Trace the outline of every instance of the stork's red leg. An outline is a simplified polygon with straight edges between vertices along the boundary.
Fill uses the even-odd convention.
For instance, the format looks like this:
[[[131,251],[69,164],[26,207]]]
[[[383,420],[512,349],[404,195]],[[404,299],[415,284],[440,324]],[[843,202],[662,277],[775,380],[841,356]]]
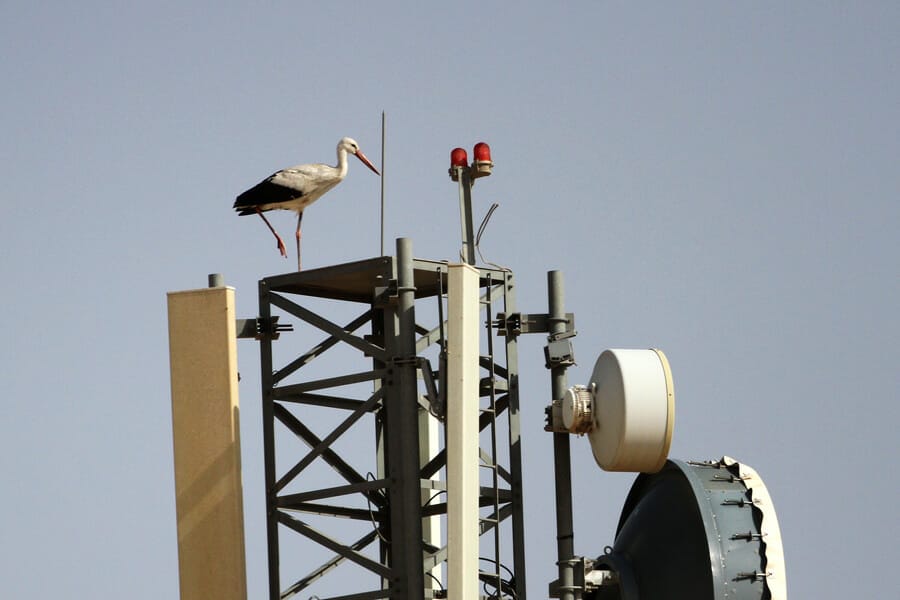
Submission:
[[[287,253],[286,247],[282,239],[278,234],[273,227],[266,218],[261,210],[258,207],[255,212],[260,216],[274,236],[276,237],[277,242],[280,253],[283,257],[287,258],[288,254]]]
[[[296,236],[297,255],[298,261],[298,273],[301,269],[301,226],[303,214],[301,210],[298,214],[298,219],[296,232],[295,236]]]

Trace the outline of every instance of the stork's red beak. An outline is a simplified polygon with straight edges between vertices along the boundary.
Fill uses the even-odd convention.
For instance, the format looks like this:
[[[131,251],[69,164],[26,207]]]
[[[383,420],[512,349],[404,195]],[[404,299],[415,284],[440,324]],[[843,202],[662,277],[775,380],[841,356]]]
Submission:
[[[357,150],[356,154],[357,158],[372,170],[376,174],[380,176],[380,173],[364,154],[361,151]]]

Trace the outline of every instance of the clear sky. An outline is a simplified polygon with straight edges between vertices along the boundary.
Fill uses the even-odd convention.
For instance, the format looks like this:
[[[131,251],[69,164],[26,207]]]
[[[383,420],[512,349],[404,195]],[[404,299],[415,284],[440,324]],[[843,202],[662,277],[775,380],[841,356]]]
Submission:
[[[411,236],[417,257],[454,260],[459,244],[457,193],[446,172],[450,148],[488,141],[493,148],[495,175],[476,186],[477,219],[493,201],[500,203],[482,243],[486,258],[515,269],[521,311],[546,311],[546,271],[564,270],[568,309],[577,313],[577,358],[569,380],[586,382],[598,353],[608,347],[661,347],[672,361],[678,416],[671,455],[686,460],[733,456],[755,467],[767,482],[781,521],[792,598],[885,597],[898,558],[897,460],[900,227],[900,4],[895,2],[615,3],[225,3],[5,2],[0,7],[0,198],[0,275],[5,338],[0,357],[0,515],[0,577],[6,598],[176,598],[178,590],[165,292],[205,286],[207,273],[220,272],[236,288],[240,315],[255,316],[257,279],[291,269],[258,219],[233,215],[234,196],[275,170],[295,163],[333,161],[337,139],[348,134],[380,165],[380,111],[387,111],[387,239]],[[539,599],[555,574],[551,440],[541,429],[550,391],[539,339],[522,340],[521,359],[529,593]],[[303,266],[311,268],[378,255],[378,179],[354,160],[347,180],[306,213]],[[249,596],[264,597],[266,571],[257,347],[242,341],[240,353]],[[632,476],[598,471],[585,439],[573,441],[577,553],[595,557],[610,542]],[[282,213],[272,220],[289,242],[294,218]]]

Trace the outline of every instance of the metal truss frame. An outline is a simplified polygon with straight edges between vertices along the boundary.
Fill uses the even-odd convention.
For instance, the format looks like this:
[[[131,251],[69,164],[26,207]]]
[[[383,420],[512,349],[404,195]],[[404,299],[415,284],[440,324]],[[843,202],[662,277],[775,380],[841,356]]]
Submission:
[[[397,255],[265,278],[259,281],[259,333],[261,362],[270,600],[288,598],[302,591],[347,561],[374,575],[379,587],[339,597],[343,600],[444,597],[446,591],[435,587],[431,570],[445,562],[448,550],[423,540],[423,518],[447,514],[446,502],[432,502],[447,485],[436,477],[446,466],[446,446],[427,456],[420,456],[419,419],[424,410],[441,419],[443,410],[442,359],[435,366],[422,354],[443,349],[445,327],[442,298],[447,286],[447,263],[412,258],[409,240],[397,240]],[[482,561],[492,566],[480,573],[486,597],[525,600],[524,533],[516,335],[506,335],[495,342],[493,308],[515,314],[513,273],[505,270],[480,268],[479,272],[485,320],[481,365],[481,467],[489,471],[481,490],[481,536],[492,535],[491,555]],[[284,572],[279,557],[279,538],[290,533],[298,534],[333,553],[332,558],[300,575]],[[318,331],[326,337],[284,364],[274,365],[273,346],[285,327],[276,325],[279,317],[298,322],[297,332]],[[371,360],[371,368],[329,377],[315,375],[317,359],[338,346],[353,348]],[[348,544],[302,520],[303,513],[373,522],[372,530]],[[341,453],[335,445],[357,422],[374,415],[374,448]],[[319,489],[286,490],[312,463],[326,463],[343,484]],[[310,297],[362,305],[362,312],[343,326],[305,305]],[[317,433],[302,413],[305,406],[324,407],[344,416],[329,431]],[[276,437],[287,434],[301,440],[309,450],[304,456],[276,456]],[[415,306],[427,301],[437,304],[438,323],[428,328],[415,321]],[[336,393],[335,388],[372,381],[371,391],[356,398]],[[501,547],[511,544],[513,564],[501,570]],[[378,462],[375,476],[353,465],[374,459]],[[497,360],[496,351],[505,353],[505,364]],[[292,583],[281,588],[283,576]],[[511,541],[501,539],[511,531]],[[364,499],[368,509],[357,506]],[[506,428],[507,439],[499,439]]]

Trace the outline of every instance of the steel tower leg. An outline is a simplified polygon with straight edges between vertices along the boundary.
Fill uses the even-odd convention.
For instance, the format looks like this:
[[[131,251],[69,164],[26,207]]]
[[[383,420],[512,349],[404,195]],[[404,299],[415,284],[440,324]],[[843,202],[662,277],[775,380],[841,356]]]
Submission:
[[[269,600],[279,600],[281,595],[280,584],[278,532],[276,480],[274,418],[272,338],[263,335],[260,339],[260,352],[263,422],[264,470],[266,493],[268,566]],[[259,301],[260,319],[266,321],[271,318],[271,310],[268,287],[265,280],[259,280]]]
[[[510,471],[512,479],[510,487],[513,493],[512,514],[512,531],[516,596],[517,600],[526,600],[525,532],[524,513],[524,502],[522,490],[522,448],[521,441],[519,393],[517,336],[509,335],[505,338],[508,385],[509,451]],[[511,272],[505,272],[504,277],[504,310],[507,315],[516,312],[514,276]]]
[[[419,456],[417,367],[416,363],[413,259],[411,239],[401,238],[397,240],[397,284],[398,300],[394,310],[385,310],[385,335],[386,349],[391,361],[391,374],[385,393],[387,471],[392,484],[389,490],[391,545],[391,565],[395,579],[392,586],[392,598],[407,600],[424,597],[420,468]]]

